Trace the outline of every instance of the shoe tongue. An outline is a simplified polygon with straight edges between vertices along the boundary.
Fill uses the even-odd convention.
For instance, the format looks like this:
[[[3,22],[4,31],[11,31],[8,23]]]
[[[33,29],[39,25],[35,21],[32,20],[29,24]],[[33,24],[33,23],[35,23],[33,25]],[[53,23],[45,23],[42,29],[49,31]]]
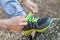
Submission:
[[[34,22],[38,22],[36,21],[40,18],[37,17],[34,17],[32,13],[33,12],[29,12],[27,16],[26,17],[27,21]]]

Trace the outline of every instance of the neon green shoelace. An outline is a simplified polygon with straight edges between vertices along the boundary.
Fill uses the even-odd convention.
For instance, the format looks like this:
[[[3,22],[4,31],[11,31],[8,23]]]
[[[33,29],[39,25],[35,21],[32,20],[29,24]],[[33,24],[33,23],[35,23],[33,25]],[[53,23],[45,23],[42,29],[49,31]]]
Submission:
[[[37,21],[39,18],[34,17],[32,13],[33,12],[29,12],[27,16],[26,17],[27,21],[33,22],[37,22]]]

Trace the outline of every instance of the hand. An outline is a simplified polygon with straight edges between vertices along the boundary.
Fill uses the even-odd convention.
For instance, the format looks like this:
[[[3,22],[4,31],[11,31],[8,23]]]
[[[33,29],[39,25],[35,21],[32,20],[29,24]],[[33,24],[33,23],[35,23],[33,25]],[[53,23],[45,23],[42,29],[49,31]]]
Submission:
[[[21,16],[18,16],[10,19],[2,20],[0,21],[0,25],[1,27],[0,28],[5,29],[16,31],[22,30],[22,29],[26,24],[27,26],[26,18]]]
[[[11,20],[10,23],[11,21],[9,28],[10,30],[14,30],[17,31],[22,30],[22,29],[26,24],[27,26],[26,18],[24,17],[19,16],[11,19],[9,20]]]
[[[27,7],[28,8],[31,10],[32,10],[33,13],[38,13],[38,8],[37,4],[36,4],[29,0],[25,0],[25,2],[23,2]]]

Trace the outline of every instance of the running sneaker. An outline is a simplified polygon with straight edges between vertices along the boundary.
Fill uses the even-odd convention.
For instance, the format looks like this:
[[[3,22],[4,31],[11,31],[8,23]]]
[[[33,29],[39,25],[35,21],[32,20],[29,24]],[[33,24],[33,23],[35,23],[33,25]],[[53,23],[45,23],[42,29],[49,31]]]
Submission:
[[[52,24],[52,19],[50,18],[41,18],[33,16],[34,15],[30,12],[27,16],[26,18],[27,20],[28,25],[25,26],[22,31],[24,34],[28,34],[32,32],[32,31],[43,32],[50,27],[51,22]]]

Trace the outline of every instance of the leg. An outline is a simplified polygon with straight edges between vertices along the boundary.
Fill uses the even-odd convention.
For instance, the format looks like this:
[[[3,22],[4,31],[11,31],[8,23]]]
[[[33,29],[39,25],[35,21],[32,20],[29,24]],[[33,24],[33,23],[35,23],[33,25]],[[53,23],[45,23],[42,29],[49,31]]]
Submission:
[[[23,9],[19,3],[18,0],[7,0],[3,1],[5,0],[0,0],[0,4],[1,4],[3,10],[4,10],[8,17],[9,18],[17,16],[25,16],[26,15]]]

